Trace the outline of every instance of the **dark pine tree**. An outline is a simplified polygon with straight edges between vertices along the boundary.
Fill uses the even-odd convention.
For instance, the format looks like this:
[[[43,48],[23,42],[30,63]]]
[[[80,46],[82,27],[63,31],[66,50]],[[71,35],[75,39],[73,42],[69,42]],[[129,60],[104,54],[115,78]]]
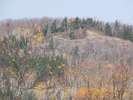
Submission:
[[[81,22],[79,18],[77,17],[76,16],[74,23],[74,29],[78,29],[80,26]]]
[[[130,41],[133,42],[133,33],[132,33]]]
[[[63,32],[66,30],[67,30],[67,18],[65,17],[62,22],[61,24],[60,31]]]
[[[52,37],[49,43],[49,50],[53,50],[54,48],[54,44],[53,39]]]
[[[45,37],[48,30],[48,25],[49,24],[45,25],[43,29],[42,30],[42,31]]]
[[[117,21],[116,19],[114,28],[115,30],[113,36],[120,38],[121,36],[120,32],[119,25]]]
[[[51,26],[51,33],[56,33],[57,31],[56,20],[54,20]]]
[[[86,25],[86,20],[84,18],[82,21],[81,28],[84,28]]]
[[[125,41],[126,39],[129,40],[131,39],[131,32],[128,24],[127,29],[125,25],[124,24],[124,29],[122,37]]]
[[[86,20],[88,26],[93,27],[94,27],[93,19],[91,18],[87,18],[87,22]]]
[[[105,31],[106,35],[112,36],[112,34],[111,30],[112,30],[109,24],[107,23],[106,22]]]

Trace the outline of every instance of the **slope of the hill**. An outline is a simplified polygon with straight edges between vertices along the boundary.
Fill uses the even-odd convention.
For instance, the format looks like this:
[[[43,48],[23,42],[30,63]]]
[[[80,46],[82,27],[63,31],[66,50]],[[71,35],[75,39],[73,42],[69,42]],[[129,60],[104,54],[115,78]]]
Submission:
[[[63,38],[62,35],[63,34],[57,35],[53,37],[55,45],[55,54],[58,55],[65,53],[66,53],[68,62],[68,64],[71,64],[73,60],[72,55],[74,54],[74,50],[77,44],[79,48],[78,56],[76,58],[75,65],[79,64],[77,63],[85,62],[83,63],[89,65],[95,61],[101,61],[105,62],[112,63],[112,64],[117,61],[118,62],[123,55],[124,53],[126,57],[126,59],[133,59],[133,43],[132,43],[129,41],[113,37],[111,37],[103,35],[103,33],[96,31],[87,30],[87,35],[86,37],[82,39],[78,39],[72,40]]]

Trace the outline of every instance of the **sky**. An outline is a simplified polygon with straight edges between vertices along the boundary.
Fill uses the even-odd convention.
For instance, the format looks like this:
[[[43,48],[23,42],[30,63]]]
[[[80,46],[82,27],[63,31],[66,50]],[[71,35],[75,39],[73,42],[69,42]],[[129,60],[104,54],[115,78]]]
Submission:
[[[106,22],[114,22],[117,20],[124,24],[128,24],[133,25],[133,0],[0,0],[0,21],[10,18],[11,19],[33,18],[41,18],[45,16],[45,17],[60,18],[68,17],[69,18],[76,17],[78,16],[80,18],[94,18],[94,19]]]

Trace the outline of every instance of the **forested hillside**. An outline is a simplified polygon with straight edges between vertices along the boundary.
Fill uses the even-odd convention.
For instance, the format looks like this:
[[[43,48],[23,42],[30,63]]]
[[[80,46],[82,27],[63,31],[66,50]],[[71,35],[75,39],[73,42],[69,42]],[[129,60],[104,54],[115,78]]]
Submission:
[[[3,20],[0,25],[0,99],[3,100],[118,100],[132,100],[133,98],[133,45],[133,29],[132,25],[123,24],[116,20],[114,23],[105,23],[101,21],[95,20],[91,18],[83,19],[77,17],[75,18],[49,18],[46,17],[42,18],[11,20],[12,19]]]
[[[69,35],[71,39],[77,38],[74,36],[79,34],[80,32],[81,34],[81,29],[85,28],[93,30],[96,30],[102,32],[106,35],[108,35],[114,37],[121,38],[125,40],[130,40],[132,43],[133,39],[133,26],[131,25],[124,24],[116,20],[114,23],[105,23],[101,21],[95,20],[91,18],[81,19],[77,17],[75,18],[57,18],[53,19],[53,18],[44,17],[40,19],[39,18],[29,19],[25,18],[25,19],[12,20],[12,19],[3,20],[0,25],[0,34],[8,33],[6,32],[9,31],[9,33],[15,32],[13,31],[19,27],[21,27],[27,30],[29,29],[31,32],[29,33],[34,33],[34,35],[36,30],[35,25],[36,24],[39,29],[42,30],[42,31],[44,35],[45,36],[48,30],[48,25],[50,25],[51,33],[53,34],[57,32],[63,32],[67,30],[69,31]],[[75,33],[75,35],[72,33],[76,30],[74,29],[78,29],[79,31],[78,34]]]

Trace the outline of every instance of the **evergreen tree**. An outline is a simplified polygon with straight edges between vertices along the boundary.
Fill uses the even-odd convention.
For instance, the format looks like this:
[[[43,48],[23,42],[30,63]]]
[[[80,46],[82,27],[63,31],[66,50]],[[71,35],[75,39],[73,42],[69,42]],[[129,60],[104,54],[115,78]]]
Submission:
[[[84,18],[81,25],[81,28],[84,28],[86,25],[86,20]]]
[[[16,36],[13,35],[12,37],[12,41],[16,41]],[[4,40],[5,40],[5,39],[4,38]]]
[[[26,37],[22,36],[19,46],[21,49],[25,46],[26,46],[25,38]]]
[[[133,29],[131,24],[130,27],[131,37],[130,41],[133,42]]]
[[[74,32],[75,31],[71,31],[69,35],[69,36],[71,40],[76,38]]]
[[[121,36],[119,26],[117,21],[116,19],[114,28],[115,30],[113,36],[120,38]]]
[[[54,20],[51,26],[51,33],[56,33],[57,31],[56,20]]]
[[[52,37],[49,43],[49,50],[53,50],[54,48],[54,44],[53,39]]]
[[[42,31],[44,35],[45,36],[46,36],[48,29],[48,24],[46,25],[45,26],[42,30]]]
[[[124,28],[122,38],[125,39],[126,39],[126,26],[124,24]]]
[[[129,27],[129,25],[128,25],[126,30],[127,34],[127,39],[130,40],[131,38],[131,31]]]
[[[132,33],[130,41],[133,42],[133,33]]]
[[[126,39],[130,40],[131,38],[131,32],[128,24],[127,29],[125,25],[124,24],[124,29],[123,33],[122,38],[126,40]]]
[[[107,23],[106,22],[105,31],[106,35],[112,36],[112,34],[111,30],[112,30],[110,25]]]
[[[74,57],[77,57],[78,55],[79,48],[77,44],[74,50]]]
[[[77,44],[76,47],[74,49],[74,56],[73,54],[74,61],[74,65],[77,66],[78,62],[78,56],[79,48]]]
[[[65,16],[65,20],[64,18],[61,24],[60,31],[63,32],[66,30],[67,30],[67,18]]]
[[[74,23],[74,29],[78,29],[80,26],[81,22],[79,18],[77,17],[76,16]]]
[[[130,29],[131,33],[133,33],[133,29],[132,25],[130,25]]]
[[[87,18],[87,22],[88,26],[94,27],[93,19],[91,18]]]

